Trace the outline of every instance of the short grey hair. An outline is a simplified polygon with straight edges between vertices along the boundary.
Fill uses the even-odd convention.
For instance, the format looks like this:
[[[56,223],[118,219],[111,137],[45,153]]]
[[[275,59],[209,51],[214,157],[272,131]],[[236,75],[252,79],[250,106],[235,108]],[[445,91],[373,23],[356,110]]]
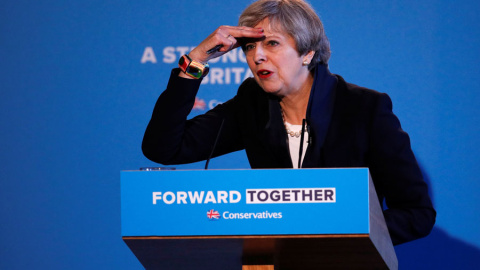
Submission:
[[[325,33],[321,20],[311,6],[306,2],[302,0],[260,0],[253,3],[244,10],[239,19],[239,26],[253,27],[266,18],[268,18],[272,27],[277,30],[282,30],[291,36],[295,41],[299,55],[303,55],[314,50],[315,54],[309,66],[310,71],[319,63],[327,65],[331,54],[329,41]]]

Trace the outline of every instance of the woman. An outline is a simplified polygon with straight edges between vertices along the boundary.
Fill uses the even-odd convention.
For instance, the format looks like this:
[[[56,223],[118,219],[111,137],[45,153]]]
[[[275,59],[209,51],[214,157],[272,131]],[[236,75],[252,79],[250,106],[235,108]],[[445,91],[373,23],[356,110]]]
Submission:
[[[327,66],[330,54],[329,43],[320,20],[311,7],[301,0],[260,0],[248,7],[239,18],[239,27],[221,26],[179,62],[180,69],[173,69],[167,88],[158,100],[144,137],[142,148],[145,156],[153,161],[164,164],[188,163],[208,159],[213,149],[213,157],[239,150],[245,149],[252,168],[280,168],[369,167],[380,202],[385,201],[388,209],[383,212],[394,245],[426,236],[434,225],[436,215],[428,194],[428,190],[411,149],[408,135],[401,129],[399,121],[393,113],[390,98],[386,95],[345,82],[342,77],[330,73]],[[235,97],[203,115],[187,120],[187,116],[192,108],[202,77],[208,70],[208,61],[233,49],[241,45],[254,78],[244,80]]]

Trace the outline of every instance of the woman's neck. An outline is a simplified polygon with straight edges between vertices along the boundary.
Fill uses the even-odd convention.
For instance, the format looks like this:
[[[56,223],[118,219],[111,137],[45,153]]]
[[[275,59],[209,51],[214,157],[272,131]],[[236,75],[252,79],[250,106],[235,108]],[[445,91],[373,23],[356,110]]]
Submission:
[[[287,96],[282,97],[280,104],[282,110],[283,116],[285,121],[293,125],[301,125],[303,120],[306,116],[306,112],[308,105],[309,98],[311,90],[313,83],[313,76],[308,76],[308,78],[299,90]]]

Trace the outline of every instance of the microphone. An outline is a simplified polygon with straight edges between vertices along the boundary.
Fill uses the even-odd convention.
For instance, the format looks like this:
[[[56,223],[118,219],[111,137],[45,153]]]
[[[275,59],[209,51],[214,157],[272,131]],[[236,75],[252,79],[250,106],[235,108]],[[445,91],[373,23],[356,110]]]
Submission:
[[[223,118],[220,126],[215,140],[213,145],[212,150],[207,160],[206,159],[205,170],[209,169],[208,168],[208,167],[210,160],[212,157],[218,141],[219,137],[221,133],[224,122],[225,119]]]
[[[302,155],[303,151],[303,144],[304,140],[305,132],[306,119],[303,119],[302,122],[302,126],[300,142],[299,153],[298,168],[301,168]]]

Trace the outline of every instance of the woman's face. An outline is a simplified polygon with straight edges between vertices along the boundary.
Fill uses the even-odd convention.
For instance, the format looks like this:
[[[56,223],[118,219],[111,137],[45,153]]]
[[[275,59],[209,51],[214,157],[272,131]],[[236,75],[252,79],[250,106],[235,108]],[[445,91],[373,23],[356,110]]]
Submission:
[[[274,30],[271,26],[267,17],[254,28],[264,28],[265,38],[245,45],[245,53],[248,64],[256,80],[265,92],[284,97],[296,93],[304,87],[310,73],[307,66],[303,66],[303,62],[307,59],[310,64],[311,57],[308,55],[301,56],[297,51],[294,39],[289,35],[281,31]]]

